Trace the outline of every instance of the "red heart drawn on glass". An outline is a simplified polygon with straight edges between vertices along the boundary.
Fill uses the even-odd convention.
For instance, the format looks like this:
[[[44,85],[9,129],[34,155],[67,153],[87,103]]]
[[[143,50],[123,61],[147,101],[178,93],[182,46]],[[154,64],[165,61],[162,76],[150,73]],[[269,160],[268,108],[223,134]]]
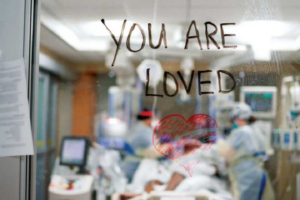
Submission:
[[[159,153],[168,158],[172,160],[176,160],[185,155],[189,154],[193,154],[199,152],[199,149],[204,150],[209,149],[214,142],[215,131],[218,126],[215,120],[211,116],[204,114],[196,114],[192,116],[187,120],[182,116],[177,114],[173,114],[165,117],[158,123],[153,132],[152,139],[153,144],[155,148]],[[192,176],[193,171],[197,164],[198,164],[199,160],[193,160],[186,163],[182,165],[188,172]]]

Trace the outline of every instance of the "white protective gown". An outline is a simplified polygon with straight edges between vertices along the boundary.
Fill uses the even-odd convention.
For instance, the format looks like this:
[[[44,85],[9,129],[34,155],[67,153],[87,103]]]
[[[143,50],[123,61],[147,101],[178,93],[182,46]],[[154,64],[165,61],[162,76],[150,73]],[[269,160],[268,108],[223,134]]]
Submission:
[[[225,147],[228,145],[235,150],[235,154],[230,157],[226,157],[230,165],[229,172],[231,183],[234,195],[236,200],[258,200],[267,199],[269,200],[274,199],[274,195],[270,186],[270,182],[268,181],[266,173],[263,169],[261,159],[255,156],[257,152],[260,152],[264,147],[264,143],[259,136],[258,133],[254,133],[255,130],[248,125],[247,125],[234,129],[226,141],[226,145],[221,142],[218,141],[219,151],[221,154],[226,155],[227,148]]]

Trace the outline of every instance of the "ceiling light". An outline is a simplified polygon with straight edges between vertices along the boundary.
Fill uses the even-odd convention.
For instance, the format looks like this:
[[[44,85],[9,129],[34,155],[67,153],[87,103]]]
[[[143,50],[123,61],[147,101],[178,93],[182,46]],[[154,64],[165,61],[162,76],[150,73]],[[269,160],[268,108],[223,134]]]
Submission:
[[[270,21],[256,20],[254,21],[248,21],[244,22],[239,26],[237,31],[237,35],[240,39],[246,43],[251,45],[253,50],[255,60],[267,61],[271,61],[271,51],[276,49],[280,50],[285,49],[286,51],[286,46],[276,42],[276,45],[272,45],[274,42],[273,37],[278,37],[283,36],[290,31],[291,27],[290,24],[279,21]]]
[[[238,35],[246,39],[250,39],[254,36],[258,36],[262,35],[272,37],[279,37],[284,35],[289,32],[291,27],[290,24],[284,22],[278,21],[268,21],[260,20],[256,20],[254,21],[248,21],[244,22],[239,26],[238,31]]]
[[[292,39],[272,39],[270,46],[270,49],[273,51],[296,51],[298,50],[300,46],[299,39],[296,40],[296,41]]]
[[[99,37],[110,37],[110,33],[109,32],[104,25],[100,20],[98,20],[96,21],[86,22],[80,25],[81,29],[83,30],[85,34],[92,36]],[[124,21],[125,20],[105,20],[105,24],[117,38],[119,37],[121,32]],[[123,37],[124,36],[128,34],[133,23],[134,22],[128,21],[127,20],[126,25],[123,33]],[[131,36],[135,36],[139,34],[139,31],[133,31]]]
[[[271,59],[271,51],[270,47],[271,45],[271,41],[270,37],[264,36],[260,36],[262,37],[258,37],[255,41],[252,41],[252,47],[254,55],[254,59],[256,60],[265,61],[270,61]]]
[[[84,39],[80,38],[68,27],[59,20],[57,19],[45,12],[42,12],[41,23],[45,26],[63,40],[68,44],[78,51],[105,51],[109,49],[109,41],[104,39],[99,38],[97,39]]]
[[[87,39],[85,40],[81,40],[83,41],[79,44],[78,45],[76,49],[79,51],[106,51],[110,48],[110,44],[108,40],[106,39]]]

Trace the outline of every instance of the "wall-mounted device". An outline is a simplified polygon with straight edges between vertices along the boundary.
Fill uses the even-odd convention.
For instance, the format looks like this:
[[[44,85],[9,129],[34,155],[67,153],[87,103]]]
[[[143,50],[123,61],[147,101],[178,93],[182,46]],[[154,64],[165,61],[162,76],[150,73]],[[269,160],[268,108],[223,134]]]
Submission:
[[[247,103],[251,108],[253,112],[253,116],[257,117],[258,118],[274,118],[276,114],[277,93],[277,88],[275,87],[267,87],[269,86],[264,87],[258,86],[260,87],[241,87],[240,97],[240,101],[243,102]]]

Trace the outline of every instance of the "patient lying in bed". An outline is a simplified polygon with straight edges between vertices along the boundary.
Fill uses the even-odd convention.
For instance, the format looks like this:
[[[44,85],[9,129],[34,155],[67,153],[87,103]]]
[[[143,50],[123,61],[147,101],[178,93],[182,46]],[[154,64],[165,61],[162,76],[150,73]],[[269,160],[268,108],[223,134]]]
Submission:
[[[227,174],[226,170],[225,161],[218,154],[214,145],[209,149],[191,154],[188,153],[177,160],[171,162],[171,164],[148,159],[143,160],[135,174],[131,185],[128,186],[128,191],[136,193],[149,192],[154,190],[159,191],[167,190],[182,191],[197,191],[201,189],[206,189],[218,193],[226,192],[226,182],[223,177]]]

